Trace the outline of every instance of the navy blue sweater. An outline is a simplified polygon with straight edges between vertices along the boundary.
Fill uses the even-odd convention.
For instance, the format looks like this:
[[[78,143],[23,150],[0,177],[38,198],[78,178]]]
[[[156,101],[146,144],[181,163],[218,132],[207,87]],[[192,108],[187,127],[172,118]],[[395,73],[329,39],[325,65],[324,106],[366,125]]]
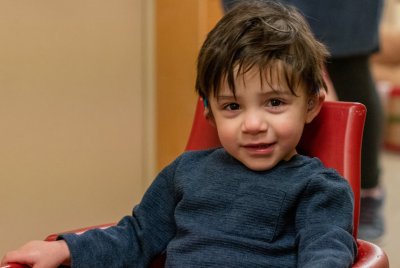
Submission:
[[[166,255],[166,267],[337,267],[350,267],[355,257],[357,248],[352,236],[353,198],[351,189],[347,182],[333,170],[324,168],[318,159],[297,155],[289,161],[283,161],[270,170],[260,172],[250,170],[228,154],[223,148],[205,151],[189,152],[183,154],[161,172],[145,194],[140,204],[134,208],[133,215],[125,217],[114,227],[104,230],[89,231],[80,236],[71,234],[63,236],[70,249],[73,267],[146,267],[154,256],[164,251]]]

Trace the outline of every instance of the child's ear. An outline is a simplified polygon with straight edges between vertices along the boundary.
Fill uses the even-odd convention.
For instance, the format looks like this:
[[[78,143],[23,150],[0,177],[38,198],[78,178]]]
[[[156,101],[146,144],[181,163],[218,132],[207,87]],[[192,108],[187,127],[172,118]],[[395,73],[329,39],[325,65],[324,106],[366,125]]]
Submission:
[[[208,99],[203,97],[202,100],[203,100],[204,110],[204,116],[209,123],[215,127],[215,121],[213,117],[212,113],[210,109],[210,105]]]
[[[325,93],[326,92],[322,91],[310,97],[309,96],[308,103],[306,121],[306,123],[310,123],[318,114],[319,113],[323,103],[325,99]]]
[[[209,123],[215,127],[215,121],[211,111],[210,110],[209,106],[208,106],[204,108],[204,115],[206,119]]]

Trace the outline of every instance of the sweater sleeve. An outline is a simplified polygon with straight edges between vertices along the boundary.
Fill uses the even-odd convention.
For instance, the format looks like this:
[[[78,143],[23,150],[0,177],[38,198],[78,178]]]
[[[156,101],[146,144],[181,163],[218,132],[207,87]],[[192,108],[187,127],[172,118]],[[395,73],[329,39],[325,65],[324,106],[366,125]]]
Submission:
[[[352,235],[353,223],[353,196],[352,191],[348,183],[338,175],[332,172],[328,172],[322,176],[310,180],[300,203],[296,214],[298,251],[298,267],[321,267],[326,268],[351,267],[357,253],[357,245]]]
[[[124,217],[116,226],[103,230],[99,229],[88,231],[80,235],[72,234],[65,234],[60,237],[67,242],[71,255],[71,267],[147,267],[153,258],[164,250],[169,242],[175,234],[174,212],[177,200],[173,184],[176,161],[160,173],[146,192],[140,204],[135,207],[131,216]]]

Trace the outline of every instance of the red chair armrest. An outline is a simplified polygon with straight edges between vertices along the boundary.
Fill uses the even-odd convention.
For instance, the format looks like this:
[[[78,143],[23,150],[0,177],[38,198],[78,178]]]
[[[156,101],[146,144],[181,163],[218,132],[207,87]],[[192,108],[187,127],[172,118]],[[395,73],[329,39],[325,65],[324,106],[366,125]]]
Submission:
[[[81,234],[89,230],[94,229],[105,229],[107,228],[115,225],[115,223],[110,223],[108,224],[103,224],[94,226],[86,227],[78,229],[67,231],[59,233],[55,233],[50,235],[45,238],[45,241],[56,241],[60,235],[70,233]],[[3,266],[0,266],[0,268],[29,268],[30,266],[22,264],[15,263],[11,263]]]
[[[0,268],[30,268],[30,266],[21,264],[13,263],[9,263],[11,264],[7,264],[3,266],[0,266]]]
[[[89,230],[94,229],[105,229],[115,225],[115,223],[111,223],[107,224],[104,224],[93,226],[86,227],[69,231],[58,233],[52,234],[46,237],[45,240],[46,241],[56,241],[60,235],[70,233],[74,233],[79,235]],[[2,268],[1,266],[0,268]]]
[[[385,252],[378,246],[370,242],[365,241],[360,239],[357,240],[358,248],[358,253],[357,258],[354,264],[353,263],[353,268],[367,267],[376,268],[388,268],[389,266],[389,261],[387,256]]]

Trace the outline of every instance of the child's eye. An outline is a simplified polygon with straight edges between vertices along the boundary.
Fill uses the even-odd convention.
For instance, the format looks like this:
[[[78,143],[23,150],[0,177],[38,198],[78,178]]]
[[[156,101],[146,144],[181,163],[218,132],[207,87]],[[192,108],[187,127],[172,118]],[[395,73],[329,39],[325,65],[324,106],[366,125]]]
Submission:
[[[278,99],[272,99],[268,101],[267,105],[272,107],[276,107],[280,106],[284,104],[283,101],[282,101]]]
[[[231,103],[224,105],[224,109],[227,110],[232,110],[230,111],[237,110],[240,108],[240,107],[238,103]]]

